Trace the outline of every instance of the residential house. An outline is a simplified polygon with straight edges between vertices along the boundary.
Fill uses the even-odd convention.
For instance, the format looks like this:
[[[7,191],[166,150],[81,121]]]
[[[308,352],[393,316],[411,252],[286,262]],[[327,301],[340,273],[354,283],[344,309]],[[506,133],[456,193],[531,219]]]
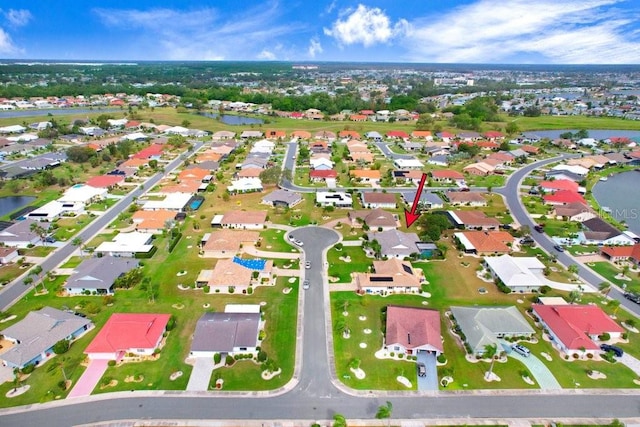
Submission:
[[[484,176],[495,173],[496,167],[490,164],[486,160],[481,162],[473,163],[464,167],[463,171],[471,175],[480,176]]]
[[[1,331],[0,333],[12,346],[0,354],[0,359],[5,367],[22,369],[28,365],[40,365],[54,356],[53,345],[62,340],[73,341],[83,335],[93,327],[93,323],[88,319],[51,307],[44,307],[39,310],[29,312],[24,318],[13,325]]]
[[[355,180],[362,183],[370,184],[374,186],[380,185],[381,174],[379,170],[369,170],[371,169],[363,170],[357,169],[349,171],[350,177]]]
[[[16,248],[26,248],[32,245],[36,245],[42,243],[42,237],[32,230],[32,227],[38,226],[44,229],[45,231],[48,230],[50,225],[47,223],[42,223],[27,218],[26,220],[18,221],[3,230],[0,231],[0,243],[6,246]]]
[[[122,232],[113,237],[113,241],[101,243],[94,251],[97,254],[108,255],[118,257],[128,257],[132,258],[137,254],[149,254],[154,248],[152,242],[154,234],[135,231],[133,232]]]
[[[500,223],[496,218],[487,217],[485,213],[477,210],[469,211],[464,211],[459,210],[455,211],[448,211],[447,213],[454,227],[458,228],[462,228],[470,230],[476,229],[477,230],[494,230],[499,228]]]
[[[420,199],[418,203],[418,211],[423,212],[429,209],[440,209],[444,207],[444,202],[437,193],[423,191],[421,194]],[[414,190],[401,193],[403,200],[408,206],[412,206],[413,203],[418,193]]]
[[[422,169],[425,165],[416,158],[395,158],[394,161],[394,166],[399,169]]]
[[[114,283],[118,278],[129,271],[138,267],[138,260],[127,258],[118,258],[110,256],[89,258],[82,261],[75,269],[63,285],[64,289],[68,295],[114,295]]]
[[[264,190],[261,179],[258,177],[241,177],[231,181],[231,185],[227,186],[227,190],[232,194],[259,192]]]
[[[236,255],[244,245],[255,245],[260,239],[260,235],[258,231],[240,230],[220,229],[207,234],[203,237],[201,242],[203,258],[230,258]]]
[[[262,283],[271,283],[273,266],[273,260],[246,260],[234,256],[233,258],[226,258],[218,260],[213,270],[202,270],[196,280],[196,286],[200,287],[209,286],[211,293],[223,291],[226,292],[231,288],[240,292],[247,289],[254,284],[256,286]],[[253,276],[256,271],[258,276],[254,281]]]
[[[438,310],[414,307],[407,307],[388,305],[386,312],[386,324],[384,345],[387,350],[398,354],[415,355],[423,352],[435,354],[436,356],[444,352],[443,341],[441,333],[441,329],[440,314]]]
[[[106,188],[108,189],[116,186],[124,182],[124,175],[101,175],[99,176],[91,177],[86,181],[86,185],[95,188]]]
[[[599,217],[595,217],[582,222],[583,230],[578,233],[578,239],[581,244],[592,245],[633,245],[636,243],[632,235],[621,231],[616,228]]]
[[[197,321],[190,349],[190,357],[212,358],[217,353],[224,355],[247,354],[257,354],[257,349],[259,345],[259,332],[263,325],[258,305],[256,311],[244,313],[240,312],[206,312]]]
[[[235,138],[235,132],[224,130],[220,131],[218,131],[213,133],[212,138],[213,141],[220,141],[229,140]]]
[[[556,205],[551,214],[552,217],[563,220],[581,222],[597,217],[597,213],[587,205],[578,202],[576,203],[570,203],[563,205]]]
[[[165,195],[164,199],[148,200],[143,203],[142,208],[144,210],[167,210],[177,212],[181,212],[185,211],[193,196],[191,193],[173,192]]]
[[[394,170],[392,173],[392,177],[396,183],[402,184],[406,182],[409,183],[409,182],[417,186],[421,180],[423,172],[419,170]]]
[[[358,293],[363,294],[369,294],[384,295],[398,293],[419,293],[421,290],[422,276],[407,262],[393,258],[387,260],[377,260],[373,262],[373,273],[353,273],[354,282]]]
[[[317,204],[323,207],[326,206],[332,206],[342,208],[351,208],[353,205],[352,197],[351,194],[344,192],[340,192],[318,191],[316,194],[316,204]]]
[[[302,130],[297,130],[293,132],[292,131],[291,137],[294,138],[300,139],[307,140],[311,139],[312,136],[310,132]]]
[[[381,231],[394,229],[398,227],[398,219],[391,213],[378,208],[371,210],[359,210],[351,211],[347,214],[352,226],[358,226],[360,223],[365,224],[371,229]]]
[[[506,254],[496,257],[488,257],[484,258],[484,265],[495,280],[499,280],[503,285],[507,287],[513,292],[532,292],[537,291],[546,284],[543,276],[543,272],[545,268],[544,264],[536,257],[514,257]]]
[[[338,176],[337,171],[330,169],[332,170],[311,170],[309,173],[310,180],[313,182],[327,182],[327,180],[333,180],[334,183]]]
[[[512,245],[515,241],[514,237],[509,233],[505,231],[466,231],[454,233],[454,237],[465,253],[485,256],[490,255],[506,254],[510,253],[512,249]]]
[[[452,320],[465,338],[465,342],[471,355],[482,356],[487,350],[487,346],[495,346],[499,352],[503,350],[504,338],[518,338],[522,337],[529,338],[533,336],[534,330],[515,306],[499,307],[467,307],[451,306]]]
[[[598,305],[586,305],[570,304],[554,305],[532,304],[533,313],[540,321],[543,328],[547,331],[556,347],[563,353],[575,357],[584,357],[589,354],[594,355],[600,351],[599,336],[607,332],[612,340],[619,340],[624,330],[614,321]]]
[[[600,251],[601,255],[607,259],[612,262],[624,262],[629,261],[632,265],[636,266],[640,265],[640,244],[633,244],[635,245],[617,246],[601,246]]]
[[[580,188],[577,182],[571,180],[565,179],[555,179],[551,180],[541,181],[538,185],[542,191],[546,193],[550,192],[552,193],[558,191],[570,191],[578,193],[580,192]]]
[[[263,197],[261,203],[266,204],[273,207],[278,207],[291,208],[302,202],[303,200],[302,196],[298,193],[290,191],[283,189],[278,189],[274,191]]]
[[[446,169],[444,170],[434,170],[430,172],[432,179],[437,182],[447,182],[455,184],[465,184],[465,178],[463,174],[457,171],[453,170]]]
[[[377,241],[380,245],[380,254],[382,257],[404,259],[420,252],[416,245],[420,240],[416,233],[408,233],[393,229],[389,230],[380,232],[369,232],[368,237],[370,242]]]
[[[132,220],[137,231],[154,234],[162,234],[165,229],[171,227],[175,221],[176,212],[174,211],[160,209],[158,210],[148,211],[142,210],[136,211],[133,215]]]
[[[391,193],[387,193],[367,191],[368,192],[360,192],[362,202],[362,206],[369,209],[382,208],[394,209],[397,207],[396,198],[395,194]]]
[[[145,313],[114,313],[109,318],[106,323],[87,347],[84,352],[91,360],[113,360],[120,361],[127,358],[134,358],[154,355],[154,351],[161,347],[163,337],[170,319],[171,314]]]
[[[428,131],[426,131],[416,130],[411,133],[411,137],[414,138],[419,139],[423,139],[429,141],[433,140],[432,132]]]
[[[10,263],[17,259],[18,259],[19,254],[17,248],[13,247],[0,247],[0,265],[5,265]]]
[[[467,191],[468,192],[456,191],[447,191],[445,194],[451,205],[458,206],[472,206],[474,207],[487,206],[487,201],[485,197],[481,193],[477,192],[473,192]]]
[[[240,138],[244,140],[257,138],[261,138],[264,136],[263,135],[262,131],[254,130],[245,130],[240,134]]]
[[[554,205],[564,205],[576,203],[580,203],[586,205],[587,203],[584,197],[580,194],[576,192],[568,190],[559,190],[552,194],[548,194],[543,196],[543,200],[545,204]]]
[[[266,211],[252,211],[235,210],[224,213],[217,223],[215,216],[212,222],[212,226],[220,225],[223,228],[255,230],[260,230],[264,229],[266,225],[267,213]]]
[[[447,155],[435,155],[430,157],[427,161],[428,164],[436,166],[441,166],[445,167],[449,166],[449,156]]]
[[[310,167],[314,170],[332,170],[334,165],[333,161],[332,161],[327,157],[320,157],[314,154],[309,160]]]

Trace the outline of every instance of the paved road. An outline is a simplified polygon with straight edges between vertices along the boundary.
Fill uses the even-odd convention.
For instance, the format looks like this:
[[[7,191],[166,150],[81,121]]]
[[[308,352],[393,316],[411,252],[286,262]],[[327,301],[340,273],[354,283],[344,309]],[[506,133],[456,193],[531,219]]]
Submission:
[[[164,171],[158,173],[146,181],[143,188],[138,187],[134,190],[125,196],[106,212],[102,215],[98,217],[84,229],[75,236],[69,239],[67,243],[52,253],[40,264],[44,273],[52,270],[56,267],[74,252],[78,248],[70,244],[75,237],[79,237],[83,242],[87,242],[97,233],[115,219],[119,213],[126,209],[132,202],[136,198],[141,196],[146,191],[156,185],[165,175],[181,165],[184,159],[180,156],[165,166]],[[3,287],[0,293],[0,311],[4,311],[32,289],[24,285],[23,278],[18,278]],[[198,142],[194,147],[192,152],[196,152],[202,145],[202,142]]]
[[[392,160],[399,159],[411,159],[416,157],[409,154],[402,154],[394,153],[389,147],[389,143],[383,142],[375,142],[374,145],[388,158]]]
[[[564,265],[569,266],[574,264],[578,266],[578,276],[587,284],[597,290],[599,285],[604,279],[577,261],[567,252],[559,252],[553,248],[555,244],[545,233],[537,233],[533,228],[536,224],[525,209],[520,197],[519,188],[523,179],[534,170],[548,164],[560,161],[577,155],[563,155],[535,162],[524,167],[516,171],[509,177],[505,186],[494,190],[495,192],[503,195],[507,206],[513,217],[520,225],[528,225],[532,231],[532,236],[536,243],[547,252],[556,256],[558,261]],[[626,309],[637,316],[640,316],[640,305],[634,303],[626,299],[621,291],[612,286],[609,297],[619,300]]]

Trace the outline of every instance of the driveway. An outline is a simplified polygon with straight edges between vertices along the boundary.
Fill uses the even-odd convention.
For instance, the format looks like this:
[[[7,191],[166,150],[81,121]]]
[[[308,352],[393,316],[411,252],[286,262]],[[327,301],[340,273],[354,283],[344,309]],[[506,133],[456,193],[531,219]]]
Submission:
[[[417,352],[417,362],[425,364],[426,368],[426,376],[424,377],[417,376],[417,387],[418,391],[438,391],[438,386],[437,363],[435,354],[431,353],[423,352]]]
[[[197,357],[189,379],[186,390],[189,391],[207,391],[210,381],[212,372],[214,368],[214,361],[212,357]]]
[[[557,390],[562,388],[551,372],[538,357],[531,353],[529,357],[524,357],[513,351],[508,352],[508,356],[522,362],[527,368],[539,386],[543,390]],[[509,346],[507,351],[511,350]]]
[[[104,359],[97,359],[95,360],[90,360],[89,365],[70,392],[67,398],[89,396],[100,380],[107,369],[108,365],[108,360]]]
[[[640,360],[630,355],[626,352],[625,352],[622,357],[618,358],[616,358],[617,361],[623,364],[629,368],[634,371],[635,374],[639,377],[640,377]]]

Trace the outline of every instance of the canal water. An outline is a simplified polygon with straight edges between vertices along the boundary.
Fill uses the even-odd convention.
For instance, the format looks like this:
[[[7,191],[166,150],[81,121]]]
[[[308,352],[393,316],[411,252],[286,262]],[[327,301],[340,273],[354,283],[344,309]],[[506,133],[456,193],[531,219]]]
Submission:
[[[605,181],[598,181],[592,189],[592,194],[597,201],[601,208],[606,208],[610,209],[610,213],[616,220],[625,222],[628,226],[630,230],[636,234],[640,235],[640,171],[630,171],[611,176]]]
[[[33,202],[36,198],[31,196],[8,196],[6,197],[0,197],[0,217],[7,215],[20,209],[28,205]]]

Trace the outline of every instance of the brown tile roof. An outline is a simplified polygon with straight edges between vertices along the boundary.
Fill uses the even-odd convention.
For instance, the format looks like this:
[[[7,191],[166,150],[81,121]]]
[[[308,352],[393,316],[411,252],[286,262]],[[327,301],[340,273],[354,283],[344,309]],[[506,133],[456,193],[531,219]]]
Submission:
[[[265,211],[247,211],[236,210],[225,213],[221,222],[222,225],[247,224],[258,224],[266,222],[267,212]]]
[[[475,202],[479,202],[486,203],[486,199],[481,193],[468,191],[469,192],[453,191],[447,191],[446,194],[447,197],[451,203],[457,203],[461,204]]]
[[[367,204],[372,203],[396,203],[396,198],[395,194],[391,193],[371,192],[363,192],[362,195],[363,203]]]
[[[364,170],[352,170],[349,172],[352,177],[359,178],[379,179],[381,178],[381,174],[379,170],[371,170],[368,169]]]
[[[146,211],[142,210],[135,212],[132,218],[133,222],[136,223],[136,230],[155,230],[164,228],[167,220],[172,220],[176,217],[176,212],[165,210]]]
[[[239,230],[240,231],[225,229],[213,231],[204,246],[204,251],[224,251],[228,253],[234,253],[238,251],[242,243],[256,243],[260,237],[259,231]]]
[[[441,328],[440,315],[439,311],[430,309],[411,307],[387,306],[387,312],[385,342],[388,345],[399,344],[406,348],[411,349],[428,346],[434,348],[440,352],[444,352],[441,334]]]
[[[475,210],[466,211],[456,210],[458,211],[453,211],[458,218],[466,225],[477,226],[499,226],[500,222],[496,218],[487,217],[485,213],[481,211]]]
[[[466,231],[460,233],[471,243],[478,253],[508,253],[512,249],[506,244],[513,243],[515,239],[508,232],[502,231]]]

